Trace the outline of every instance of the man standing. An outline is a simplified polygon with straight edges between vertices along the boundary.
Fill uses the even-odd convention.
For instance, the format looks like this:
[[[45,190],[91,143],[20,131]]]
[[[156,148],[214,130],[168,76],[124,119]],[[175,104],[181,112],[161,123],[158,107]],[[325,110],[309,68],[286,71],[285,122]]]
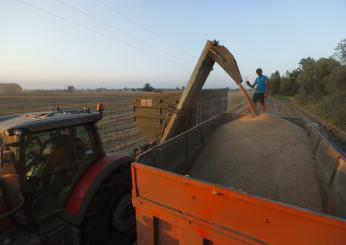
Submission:
[[[254,88],[256,85],[256,90],[253,96],[252,102],[253,101],[256,105],[258,99],[260,101],[261,111],[264,112],[265,112],[265,97],[269,96],[268,95],[269,88],[269,84],[268,77],[262,74],[262,69],[260,68],[259,67],[256,71],[256,72],[258,76],[253,84],[251,85],[249,81],[246,81],[246,83],[249,87]]]

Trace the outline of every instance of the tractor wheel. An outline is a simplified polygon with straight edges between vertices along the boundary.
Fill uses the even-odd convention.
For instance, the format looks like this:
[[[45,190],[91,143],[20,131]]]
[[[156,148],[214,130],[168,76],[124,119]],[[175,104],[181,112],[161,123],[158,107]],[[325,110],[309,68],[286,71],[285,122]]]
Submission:
[[[131,198],[131,178],[130,167],[123,167],[112,174],[102,183],[93,198],[87,210],[85,219],[81,228],[81,244],[95,245],[105,245],[114,244],[125,245],[132,244],[136,239],[135,215],[135,211],[132,205]]]

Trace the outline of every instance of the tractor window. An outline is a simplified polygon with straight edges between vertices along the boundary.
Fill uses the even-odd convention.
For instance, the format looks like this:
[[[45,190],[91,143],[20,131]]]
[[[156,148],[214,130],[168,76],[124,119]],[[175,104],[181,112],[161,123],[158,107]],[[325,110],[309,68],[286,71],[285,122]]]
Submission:
[[[47,216],[53,212],[58,211],[64,204],[76,181],[86,168],[100,156],[99,149],[95,144],[94,135],[89,125],[80,126],[43,132],[27,136],[25,144],[26,179],[34,210],[37,212],[36,216],[41,217]]]
[[[18,140],[16,136],[7,136],[0,133],[0,149],[4,150],[3,151],[3,158],[4,159],[0,158],[0,162],[4,163],[3,164],[2,167],[7,167],[7,165],[13,165],[11,168],[14,168],[14,165],[18,160],[18,155],[19,153],[18,146],[9,146],[5,147],[2,149],[3,146],[7,144],[17,142]]]
[[[16,136],[8,136],[0,133],[0,147],[1,147],[6,144],[11,143],[18,141],[18,140]]]

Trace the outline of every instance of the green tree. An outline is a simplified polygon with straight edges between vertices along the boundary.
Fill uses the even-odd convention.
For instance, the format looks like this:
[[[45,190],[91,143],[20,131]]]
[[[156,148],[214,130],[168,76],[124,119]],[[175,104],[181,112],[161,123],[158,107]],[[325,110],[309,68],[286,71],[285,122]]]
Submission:
[[[297,78],[299,74],[300,70],[296,69],[291,72],[287,71],[286,72],[285,76],[280,78],[280,84],[278,93],[281,95],[288,96],[293,96],[298,91],[299,85],[297,82]]]
[[[300,87],[299,93],[301,95],[313,98],[318,98],[322,96],[327,94],[326,89],[326,83],[325,78],[329,75],[335,70],[341,66],[339,62],[333,58],[321,58],[316,61],[310,57],[303,59],[299,62],[299,66],[297,74],[297,81]]]
[[[312,112],[323,117],[336,125],[341,129],[346,130],[346,38],[337,45],[335,54],[333,57],[323,58],[316,60],[310,57],[304,58],[300,60],[298,68],[292,71],[287,71],[285,75],[280,77],[279,72],[276,72],[271,75],[271,93],[289,96],[294,95],[298,103],[307,104]],[[280,81],[278,86],[278,81]]]
[[[336,70],[326,78],[327,85],[326,87],[329,94],[337,93],[346,93],[346,71],[346,66],[342,66],[342,67]],[[346,98],[346,94],[345,94],[345,96]]]
[[[145,91],[150,92],[156,90],[148,83],[146,83],[143,88],[142,90]]]
[[[346,64],[346,38],[342,40],[338,43],[336,48],[335,49],[335,53],[334,55],[341,63]]]
[[[303,58],[299,63],[299,68],[300,73],[298,76],[298,77],[297,81],[300,86],[300,94],[304,95],[309,95],[311,91],[311,87],[313,86],[313,79],[314,69],[315,63],[316,63],[314,59],[310,57],[306,58]]]
[[[320,102],[318,103],[318,107],[323,115],[331,121],[340,127],[341,129],[346,130],[346,65],[336,70],[325,79],[326,83],[327,83],[326,88],[328,94],[321,98]]]
[[[272,73],[270,78],[269,83],[270,94],[274,95],[279,93],[281,78],[279,71],[274,71],[276,72]]]
[[[294,96],[299,86],[296,79],[295,79],[291,77],[285,77],[281,78],[281,79],[279,91],[279,94],[286,96]]]
[[[67,91],[70,92],[74,92],[76,90],[74,86],[70,85],[67,87]]]

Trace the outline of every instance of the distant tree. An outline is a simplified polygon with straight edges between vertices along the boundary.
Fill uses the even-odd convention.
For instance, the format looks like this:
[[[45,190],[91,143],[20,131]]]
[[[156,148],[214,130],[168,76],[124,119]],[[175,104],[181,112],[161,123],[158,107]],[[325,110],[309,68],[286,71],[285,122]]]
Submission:
[[[277,92],[282,95],[289,96],[294,95],[297,102],[308,105],[309,111],[321,116],[341,129],[346,131],[346,39],[343,39],[337,46],[335,50],[336,52],[333,57],[316,59],[309,57],[301,59],[299,63],[299,67],[291,71],[287,71],[285,75],[280,77],[279,72],[276,72],[271,75],[270,84],[270,89],[272,94]],[[280,79],[279,87],[277,82]]]
[[[346,66],[342,66],[342,67],[336,70],[325,79],[327,83],[326,85],[326,89],[328,93],[328,94],[337,93],[343,93],[345,96],[346,99]]]
[[[111,91],[109,89],[101,87],[97,88],[94,90],[97,92],[102,92]]]
[[[333,58],[321,58],[317,61],[309,57],[300,61],[297,76],[297,81],[300,86],[299,94],[317,98],[326,94],[327,93],[326,88],[326,80],[325,82],[326,77],[330,75],[330,74],[341,66],[340,62],[339,62]]]
[[[180,91],[180,88],[177,86],[175,90]]]
[[[67,91],[72,92],[76,91],[75,90],[75,87],[71,85],[67,87]]]
[[[156,90],[148,83],[146,83],[143,88],[142,91],[150,92]]]
[[[274,71],[276,72],[272,73],[270,78],[269,83],[270,94],[274,95],[279,93],[281,78],[279,71]]]
[[[342,67],[336,70],[328,76],[325,80],[327,85],[326,86],[327,95],[322,97],[317,105],[325,117],[329,118],[333,122],[338,125],[342,129],[346,130],[346,66],[342,66]]]
[[[286,71],[286,72],[285,76],[281,77],[279,72],[277,71],[271,75],[270,84],[269,90],[271,94],[278,94],[286,96],[293,96],[297,92],[299,88],[299,83],[298,85],[297,78],[298,77],[300,70],[296,69],[292,71]]]
[[[185,86],[181,86],[181,90],[184,91],[185,90]]]
[[[291,77],[282,77],[280,81],[279,94],[286,96],[291,96],[295,95],[296,92],[299,85],[298,86],[297,80]]]
[[[342,40],[338,43],[336,48],[335,49],[335,53],[334,55],[341,63],[346,64],[346,38]]]

